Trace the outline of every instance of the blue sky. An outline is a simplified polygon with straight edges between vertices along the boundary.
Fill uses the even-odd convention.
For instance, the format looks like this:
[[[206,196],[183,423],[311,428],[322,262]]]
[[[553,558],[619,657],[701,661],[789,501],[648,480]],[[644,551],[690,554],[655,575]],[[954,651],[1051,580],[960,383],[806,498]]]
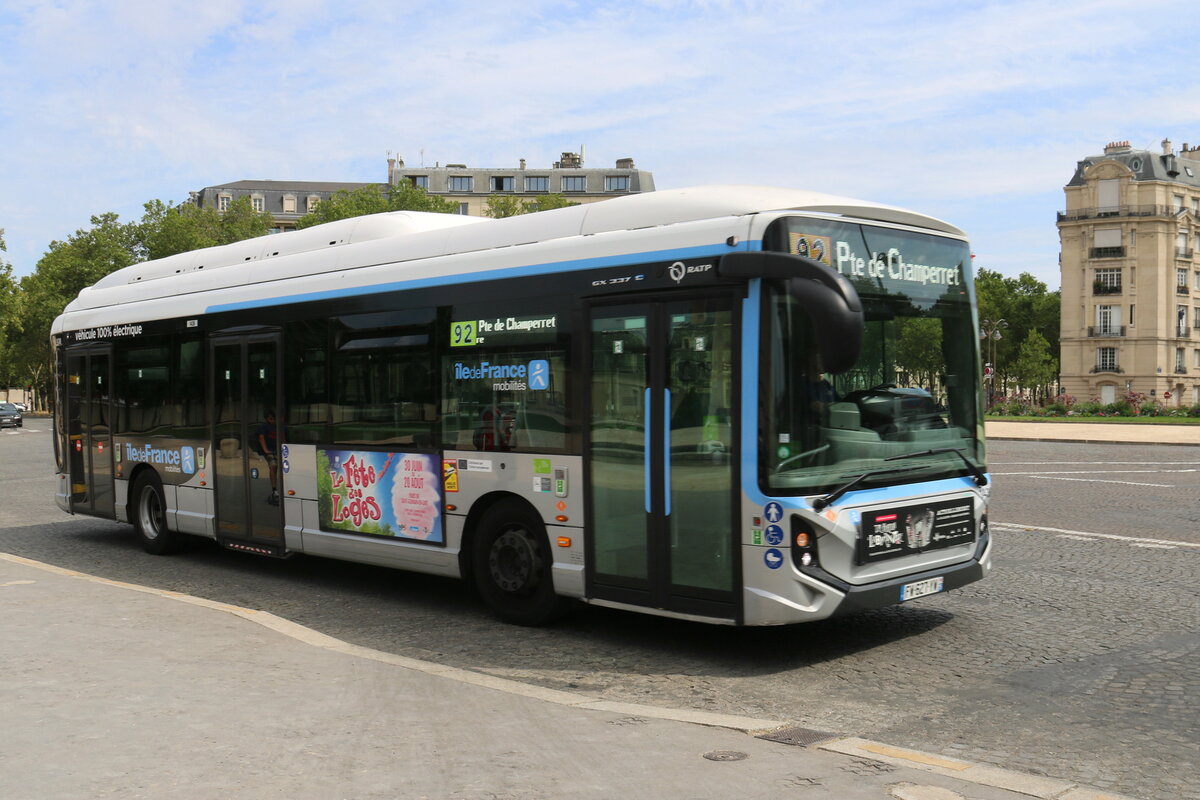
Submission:
[[[950,221],[969,232],[978,265],[1013,275],[1026,271],[1058,287],[1056,215],[1076,162],[1118,139],[1158,152],[1160,140],[1200,142],[1200,19],[1192,4],[1176,0],[956,2],[701,1],[581,2],[539,0],[478,2],[154,0],[97,2],[0,0],[0,222],[16,274],[29,274],[47,247],[108,210],[136,220],[148,199],[179,202],[201,187],[242,179],[384,181],[389,150],[410,164],[463,163],[475,166],[547,165],[584,145],[588,167],[631,156],[663,189],[707,183],[756,183],[810,189],[909,207]]]

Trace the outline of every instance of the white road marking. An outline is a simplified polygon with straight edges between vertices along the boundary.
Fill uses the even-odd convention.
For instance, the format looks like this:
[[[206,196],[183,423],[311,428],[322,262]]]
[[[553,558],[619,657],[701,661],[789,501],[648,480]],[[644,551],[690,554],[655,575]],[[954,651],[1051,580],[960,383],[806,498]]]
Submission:
[[[1015,472],[992,472],[993,475],[1042,475],[1079,474],[1089,475],[1096,474],[1144,474],[1189,473],[1199,472],[1198,468],[1190,469],[1163,469],[1141,470],[1066,470]]]
[[[1135,543],[1200,549],[1200,543],[1195,543],[1108,534],[1092,532],[1078,531],[1033,525],[1025,525],[1018,523],[1005,523],[991,522],[990,529],[1006,532],[1040,532],[1058,534],[1074,538],[1111,540],[1131,544]]]
[[[1039,473],[1010,473],[1010,475],[1037,477],[1046,480],[1053,480],[1083,482],[1094,483],[1112,483],[1125,485],[1162,488],[1176,488],[1174,485],[1164,484],[1094,479],[1057,477]]]
[[[989,462],[990,466],[1014,466],[1037,465],[1084,465],[1088,464],[1109,465],[1160,466],[1167,464],[1173,465],[1200,464],[1200,461],[1114,461],[1105,460],[1101,461],[1046,461],[1024,462]]]

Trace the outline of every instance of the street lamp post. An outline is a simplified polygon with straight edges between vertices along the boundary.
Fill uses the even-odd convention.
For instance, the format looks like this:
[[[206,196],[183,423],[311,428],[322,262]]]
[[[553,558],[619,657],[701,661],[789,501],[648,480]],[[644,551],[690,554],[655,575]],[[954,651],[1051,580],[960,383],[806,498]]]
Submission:
[[[994,403],[995,391],[996,361],[995,356],[996,342],[1002,338],[1002,330],[1009,326],[1005,319],[992,320],[981,320],[980,338],[990,344],[990,356],[988,364],[991,368],[991,374],[986,377],[988,384],[988,404],[989,408]]]

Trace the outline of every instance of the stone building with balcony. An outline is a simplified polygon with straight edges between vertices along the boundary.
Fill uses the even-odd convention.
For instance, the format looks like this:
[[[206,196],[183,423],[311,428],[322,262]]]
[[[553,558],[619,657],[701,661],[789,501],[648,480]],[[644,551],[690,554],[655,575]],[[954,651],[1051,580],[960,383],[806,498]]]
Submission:
[[[1062,297],[1060,378],[1063,390],[1081,399],[1096,397],[1106,403],[1122,398],[1127,391],[1143,392],[1170,406],[1200,404],[1200,264],[1195,258],[1200,236],[1200,148],[1185,143],[1177,153],[1169,140],[1162,141],[1161,153],[1135,149],[1127,141],[1110,143],[1102,153],[1081,160],[1065,189],[1066,210],[1058,214]]]
[[[618,158],[612,168],[585,168],[581,154],[565,152],[550,168],[527,167],[525,159],[521,159],[517,167],[470,168],[463,164],[436,165],[432,167],[409,167],[398,157],[388,159],[386,184],[397,185],[404,180],[457,204],[459,214],[483,216],[489,198],[494,195],[514,196],[522,200],[534,200],[538,195],[559,194],[576,204],[595,202],[617,196],[654,190],[653,173],[637,169],[632,158]],[[276,232],[294,229],[296,221],[338,191],[354,191],[371,184],[364,183],[301,181],[243,180],[209,187],[190,193],[189,202],[223,211],[237,198],[249,196],[253,209],[271,214]]]
[[[637,169],[632,158],[617,159],[613,167],[584,167],[582,148],[579,154],[566,152],[549,168],[528,167],[525,159],[521,159],[517,167],[469,167],[465,164],[436,165],[432,168],[408,166],[400,157],[388,159],[388,182],[395,186],[406,180],[430,193],[458,203],[459,213],[475,216],[484,216],[488,198],[495,195],[514,196],[522,200],[534,200],[538,195],[559,194],[571,202],[579,204],[595,202],[617,196],[655,190],[651,172]]]

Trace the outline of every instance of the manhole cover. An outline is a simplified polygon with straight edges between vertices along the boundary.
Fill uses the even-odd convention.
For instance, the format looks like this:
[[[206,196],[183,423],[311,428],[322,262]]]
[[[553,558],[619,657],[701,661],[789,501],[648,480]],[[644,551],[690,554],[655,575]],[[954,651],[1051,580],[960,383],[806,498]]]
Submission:
[[[837,734],[809,729],[801,727],[789,727],[758,735],[757,738],[797,746],[808,747],[821,742],[837,738]]]
[[[738,761],[747,759],[749,757],[747,753],[736,751],[723,751],[713,751],[703,754],[704,759],[715,761]]]

